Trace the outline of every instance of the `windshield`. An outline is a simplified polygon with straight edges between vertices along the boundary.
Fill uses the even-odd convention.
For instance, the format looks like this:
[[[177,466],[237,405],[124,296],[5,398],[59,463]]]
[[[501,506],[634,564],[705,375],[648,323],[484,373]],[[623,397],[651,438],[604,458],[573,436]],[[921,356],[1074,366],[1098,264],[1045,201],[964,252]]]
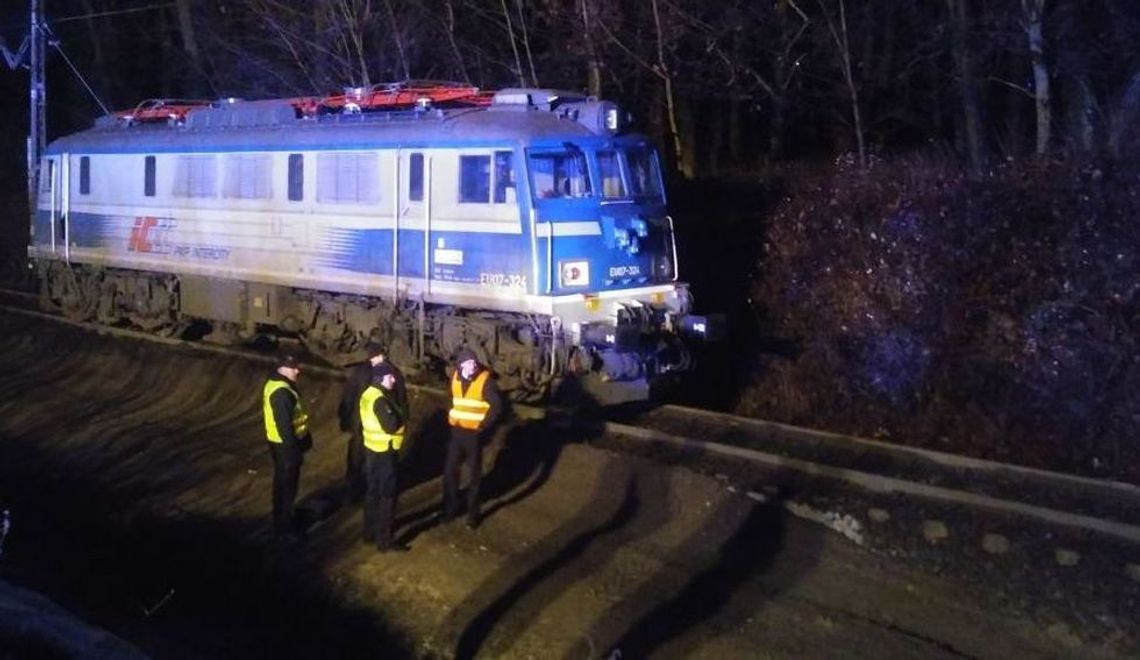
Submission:
[[[636,197],[648,196],[661,197],[660,174],[656,157],[654,152],[651,148],[641,147],[628,149],[625,154],[627,163],[630,194]]]
[[[598,151],[597,156],[603,197],[607,199],[622,198],[627,197],[626,189],[621,174],[617,152],[611,151]]]
[[[580,150],[531,154],[530,159],[530,170],[534,194],[540,198],[566,198],[587,197],[592,194],[585,156]]]

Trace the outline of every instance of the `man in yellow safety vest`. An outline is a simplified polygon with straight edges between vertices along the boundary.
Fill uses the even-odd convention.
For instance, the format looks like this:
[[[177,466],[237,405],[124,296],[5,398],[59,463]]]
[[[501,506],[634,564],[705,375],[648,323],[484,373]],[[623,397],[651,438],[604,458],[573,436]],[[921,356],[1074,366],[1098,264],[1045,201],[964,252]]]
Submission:
[[[489,369],[480,364],[474,352],[464,347],[456,355],[457,367],[451,378],[452,405],[448,417],[450,436],[446,454],[443,478],[444,487],[443,520],[451,520],[460,514],[459,493],[461,461],[465,461],[468,467],[467,512],[466,525],[473,530],[480,524],[479,491],[482,473],[482,442],[502,411],[502,397]]]
[[[272,493],[273,531],[277,537],[293,541],[303,540],[303,532],[297,528],[293,510],[304,453],[311,448],[312,442],[307,413],[296,384],[300,371],[300,365],[293,356],[283,356],[278,362],[275,370],[266,381],[263,388],[263,413],[265,432],[274,466]]]
[[[346,460],[346,503],[361,503],[365,492],[365,455],[359,411],[359,403],[362,392],[371,384],[374,370],[379,364],[387,364],[392,367],[396,378],[395,392],[398,406],[406,412],[408,405],[406,383],[399,369],[388,360],[385,345],[371,340],[365,347],[365,360],[352,365],[346,372],[346,378],[341,400],[338,409],[341,430],[349,432]]]
[[[359,409],[365,458],[366,491],[364,501],[364,540],[374,542],[378,550],[382,552],[407,549],[393,541],[393,529],[398,491],[397,467],[399,451],[403,444],[406,431],[407,412],[402,406],[397,393],[397,377],[395,369],[389,364],[380,362],[374,366],[372,381],[360,396]]]

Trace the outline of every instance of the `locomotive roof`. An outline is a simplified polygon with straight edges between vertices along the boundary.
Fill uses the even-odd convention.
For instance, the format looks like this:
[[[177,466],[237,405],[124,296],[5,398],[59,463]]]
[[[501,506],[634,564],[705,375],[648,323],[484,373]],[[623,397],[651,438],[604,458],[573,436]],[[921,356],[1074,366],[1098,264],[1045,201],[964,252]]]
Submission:
[[[189,121],[182,125],[126,125],[110,122],[54,140],[48,147],[47,153],[129,153],[239,151],[276,151],[288,149],[343,149],[389,147],[423,148],[511,144],[556,144],[568,140],[582,142],[611,136],[597,134],[579,122],[556,113],[532,107],[495,106],[339,115],[305,118],[283,116],[281,105],[254,102],[244,104],[269,116],[278,115],[276,119],[235,126],[224,121]]]

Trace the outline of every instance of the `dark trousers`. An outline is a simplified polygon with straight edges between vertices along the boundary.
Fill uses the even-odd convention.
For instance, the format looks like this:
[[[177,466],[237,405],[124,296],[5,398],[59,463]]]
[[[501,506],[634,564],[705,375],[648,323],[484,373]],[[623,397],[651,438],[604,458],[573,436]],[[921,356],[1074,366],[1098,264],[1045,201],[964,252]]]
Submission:
[[[281,534],[293,531],[294,515],[293,508],[298,489],[299,476],[303,460],[303,454],[300,448],[270,441],[269,446],[274,466],[272,491],[273,529],[275,533]]]
[[[347,446],[345,481],[348,501],[356,503],[361,501],[364,496],[366,488],[365,467],[365,449],[361,432],[355,431],[350,434]]]
[[[364,539],[368,542],[374,542],[378,549],[387,549],[393,543],[393,527],[397,498],[397,455],[396,451],[376,452],[365,449],[365,469],[367,488],[364,504]]]
[[[478,432],[452,426],[446,454],[443,477],[444,491],[443,514],[445,518],[452,518],[459,514],[459,492],[461,463],[465,462],[468,468],[469,480],[467,492],[467,517],[469,522],[478,522],[479,512],[479,492],[482,473],[482,462],[480,438]]]

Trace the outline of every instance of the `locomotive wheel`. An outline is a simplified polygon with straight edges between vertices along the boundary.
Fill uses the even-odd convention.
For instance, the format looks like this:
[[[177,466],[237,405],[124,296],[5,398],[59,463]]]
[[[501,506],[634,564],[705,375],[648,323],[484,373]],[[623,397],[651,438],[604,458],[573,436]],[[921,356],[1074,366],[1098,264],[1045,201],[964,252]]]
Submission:
[[[99,301],[99,285],[95,276],[76,270],[64,264],[53,264],[48,271],[46,287],[48,291],[47,297],[58,311],[67,319],[78,322],[86,322],[94,317]]]

